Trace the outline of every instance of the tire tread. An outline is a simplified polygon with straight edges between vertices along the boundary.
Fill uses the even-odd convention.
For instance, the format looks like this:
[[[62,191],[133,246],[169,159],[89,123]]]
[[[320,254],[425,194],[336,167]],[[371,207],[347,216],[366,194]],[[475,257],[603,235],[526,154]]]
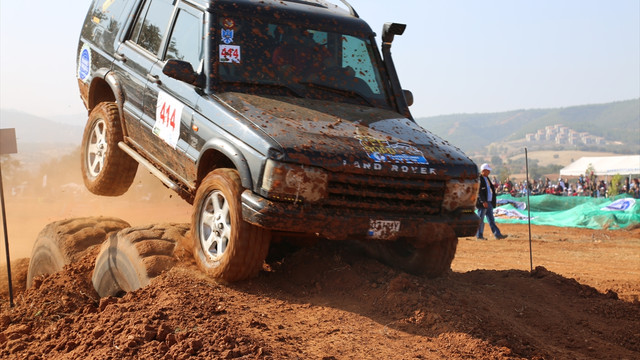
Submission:
[[[122,127],[118,108],[116,104],[111,102],[102,102],[92,110],[83,135],[82,158],[82,172],[85,185],[89,191],[97,195],[108,196],[118,196],[124,194],[129,188],[133,182],[137,169],[138,163],[118,147],[118,143],[123,140]],[[86,148],[93,129],[94,117],[99,117],[100,115],[104,118],[106,125],[108,148],[104,166],[102,170],[95,178],[91,178],[86,167]]]

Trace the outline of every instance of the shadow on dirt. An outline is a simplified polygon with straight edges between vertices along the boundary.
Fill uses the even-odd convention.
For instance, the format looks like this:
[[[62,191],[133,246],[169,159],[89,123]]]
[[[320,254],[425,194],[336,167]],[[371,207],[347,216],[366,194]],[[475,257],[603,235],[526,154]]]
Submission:
[[[254,280],[230,286],[235,289],[262,297],[276,298],[282,301],[321,307],[329,307],[359,314],[384,326],[391,336],[393,332],[406,333],[431,338],[453,333],[464,333],[499,347],[506,347],[519,356],[553,358],[568,356],[610,358],[599,350],[606,349],[613,359],[640,353],[637,326],[640,322],[640,304],[621,301],[614,292],[601,293],[591,287],[539,267],[531,273],[518,270],[499,271],[489,270],[477,270],[464,273],[451,272],[440,278],[432,279],[410,275],[388,267],[340,244],[324,243],[298,250],[270,263],[267,270]]]

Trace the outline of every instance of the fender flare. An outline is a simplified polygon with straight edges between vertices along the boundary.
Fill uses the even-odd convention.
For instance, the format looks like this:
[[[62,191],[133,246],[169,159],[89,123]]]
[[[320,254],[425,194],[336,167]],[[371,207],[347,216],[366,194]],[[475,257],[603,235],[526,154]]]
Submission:
[[[95,88],[97,83],[95,80],[99,79],[108,85],[113,95],[114,100],[118,108],[118,114],[121,120],[121,127],[124,136],[127,136],[126,127],[123,120],[124,118],[123,106],[124,102],[124,92],[121,84],[116,75],[108,68],[101,68],[95,72],[93,77],[89,86],[89,94],[93,94]],[[92,96],[88,96],[88,107],[90,112],[97,104],[95,98]]]
[[[196,162],[196,166],[199,175],[200,171],[201,162],[204,154],[211,150],[221,153],[233,163],[240,176],[242,186],[247,189],[253,189],[253,185],[252,176],[246,159],[243,153],[235,146],[230,142],[225,139],[219,138],[214,138],[206,142],[202,148]],[[201,175],[206,176],[206,172]]]
[[[123,108],[124,100],[124,91],[120,82],[113,72],[109,71],[105,74],[104,79],[111,89],[114,95],[116,104],[117,105],[122,129],[123,136],[128,136],[126,128],[124,121],[124,112]]]

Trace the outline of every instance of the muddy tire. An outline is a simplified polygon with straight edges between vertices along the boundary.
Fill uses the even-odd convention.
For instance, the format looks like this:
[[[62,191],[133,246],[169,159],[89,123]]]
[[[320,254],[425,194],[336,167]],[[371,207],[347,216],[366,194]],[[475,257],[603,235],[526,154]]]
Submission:
[[[137,170],[137,162],[130,157],[118,147],[118,143],[123,140],[122,129],[117,106],[113,103],[102,102],[92,110],[85,128],[83,137],[81,165],[83,178],[86,188],[91,192],[97,195],[110,196],[116,196],[124,194],[132,184]]]
[[[35,277],[60,271],[66,265],[80,259],[89,247],[100,244],[105,240],[109,233],[117,231],[130,226],[126,221],[117,218],[107,217],[89,217],[85,218],[77,218],[53,222],[47,225],[38,235],[31,254],[26,283],[26,287],[30,288]]]
[[[92,277],[92,282],[95,290],[101,297],[112,296],[118,296],[128,292],[133,291],[148,285],[150,280],[173,267],[176,261],[174,254],[176,246],[182,239],[188,231],[188,224],[165,224],[151,226],[127,228],[113,234],[103,243],[97,256]]]
[[[418,249],[407,241],[401,240],[390,242],[380,242],[365,244],[365,248],[371,256],[393,267],[401,269],[409,273],[417,275],[425,275],[432,278],[441,276],[445,274],[449,271],[457,248],[458,240],[455,236],[450,238],[426,244]]]
[[[210,277],[227,282],[238,281],[256,276],[262,268],[269,249],[271,235],[270,231],[245,222],[242,217],[241,195],[243,190],[237,170],[229,169],[218,169],[206,175],[196,193],[191,225],[192,243],[192,251],[197,264]]]

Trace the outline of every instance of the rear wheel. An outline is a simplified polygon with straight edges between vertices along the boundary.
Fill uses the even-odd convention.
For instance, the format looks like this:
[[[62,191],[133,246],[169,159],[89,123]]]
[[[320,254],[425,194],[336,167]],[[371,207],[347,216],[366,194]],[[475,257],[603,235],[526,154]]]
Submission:
[[[130,157],[118,147],[118,143],[123,140],[122,129],[117,104],[104,101],[94,108],[91,112],[84,131],[82,147],[82,158],[81,165],[84,183],[88,190],[97,195],[110,196],[116,196],[124,194],[132,184],[137,170],[137,162]]]
[[[97,256],[92,279],[93,287],[101,297],[112,296],[117,296],[127,292],[134,291],[147,285],[151,279],[170,269],[175,264],[176,260],[174,253],[175,248],[185,235],[188,230],[187,224],[175,225],[170,224],[127,228],[113,234],[103,243]]]
[[[261,269],[268,252],[271,236],[271,231],[253,225],[244,221],[242,215],[241,195],[243,190],[237,170],[229,169],[217,169],[206,176],[199,187],[196,194],[191,226],[193,255],[196,261],[202,270],[215,279],[231,282],[246,279],[256,276]]]
[[[118,218],[106,217],[88,217],[86,218],[77,218],[53,222],[47,225],[39,234],[34,245],[30,259],[27,277],[27,289],[32,286],[34,278],[42,275],[54,273],[62,270],[65,265],[80,259],[86,250],[93,245],[97,245],[103,242],[109,233],[131,226],[126,222]]]

